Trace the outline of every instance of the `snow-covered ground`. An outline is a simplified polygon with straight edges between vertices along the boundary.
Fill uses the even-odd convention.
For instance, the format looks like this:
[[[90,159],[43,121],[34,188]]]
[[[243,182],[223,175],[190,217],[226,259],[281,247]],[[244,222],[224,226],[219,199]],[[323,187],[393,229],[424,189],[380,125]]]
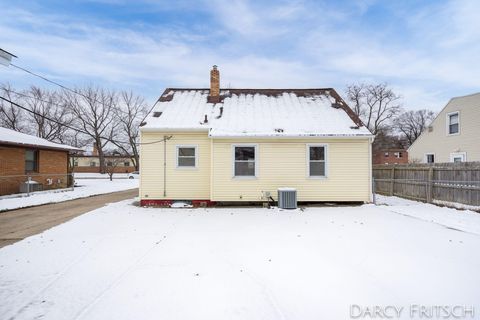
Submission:
[[[47,192],[32,193],[30,196],[24,196],[0,198],[0,211],[9,210],[38,205],[50,203],[62,202],[64,201],[88,197],[94,195],[102,194],[137,188],[139,179],[116,179],[112,181],[105,179],[80,179],[76,181],[76,186],[73,191],[70,189],[54,190]]]
[[[468,210],[460,210],[444,207],[443,208],[436,205],[413,201],[397,197],[393,197],[377,195],[377,205],[385,205],[387,210],[397,213],[440,224],[449,228],[456,229],[466,232],[474,233],[480,236],[480,213]]]
[[[395,305],[406,309],[412,304],[429,306],[444,305],[474,306],[480,312],[480,234],[454,230],[437,223],[425,221],[425,212],[442,217],[452,213],[450,209],[420,204],[393,203],[396,199],[386,199],[390,206],[321,207],[290,211],[256,208],[170,209],[138,208],[130,200],[111,204],[0,250],[0,319],[7,319],[219,319],[349,319],[350,306]],[[458,210],[459,217],[467,217],[468,212]],[[467,223],[479,225],[480,221],[473,218]],[[406,310],[400,318],[411,319]],[[457,229],[468,228],[460,224]]]
[[[76,179],[84,179],[88,178],[103,179],[109,179],[109,175],[108,174],[94,173],[74,173],[75,180]],[[114,173],[113,175],[113,179],[124,179],[128,177],[128,173]]]

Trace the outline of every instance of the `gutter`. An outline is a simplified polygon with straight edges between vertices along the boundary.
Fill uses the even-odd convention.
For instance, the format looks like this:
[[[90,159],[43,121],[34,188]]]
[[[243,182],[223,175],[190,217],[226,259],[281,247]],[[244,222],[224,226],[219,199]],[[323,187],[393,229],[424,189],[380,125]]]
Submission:
[[[140,132],[208,132],[210,128],[155,128],[141,127],[140,130]]]
[[[353,136],[345,135],[289,135],[291,136],[283,135],[239,135],[225,136],[219,135],[221,136],[215,136],[209,135],[209,138],[216,139],[317,139],[321,138],[326,139],[369,139],[374,139],[374,136],[370,134],[363,135],[351,135]]]

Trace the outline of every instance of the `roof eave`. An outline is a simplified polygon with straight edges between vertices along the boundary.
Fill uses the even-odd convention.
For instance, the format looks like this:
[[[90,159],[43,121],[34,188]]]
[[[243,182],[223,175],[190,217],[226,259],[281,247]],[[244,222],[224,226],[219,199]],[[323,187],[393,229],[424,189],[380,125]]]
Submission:
[[[0,146],[15,147],[27,148],[31,148],[45,150],[51,150],[62,151],[71,152],[82,151],[82,149],[80,149],[72,147],[65,148],[61,147],[47,146],[32,144],[28,144],[12,142],[4,141],[0,141]]]
[[[210,128],[185,128],[165,127],[141,127],[140,130],[142,132],[208,132]]]
[[[360,134],[352,135],[344,134],[346,135],[332,134],[331,135],[325,134],[315,134],[309,135],[304,135],[209,135],[210,138],[217,139],[257,139],[255,138],[264,139],[317,139],[321,138],[326,139],[371,139],[375,136],[371,134]]]

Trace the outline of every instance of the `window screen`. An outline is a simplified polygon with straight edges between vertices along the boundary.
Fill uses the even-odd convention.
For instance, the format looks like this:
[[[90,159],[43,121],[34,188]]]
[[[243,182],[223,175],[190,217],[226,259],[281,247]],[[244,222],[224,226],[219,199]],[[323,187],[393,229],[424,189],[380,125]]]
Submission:
[[[322,177],[326,175],[326,169],[325,150],[325,146],[310,146],[309,149],[309,175],[313,177]]]
[[[255,146],[236,146],[234,152],[235,156],[234,171],[234,176],[255,176],[255,165],[256,167],[255,158],[256,154],[255,153]]]

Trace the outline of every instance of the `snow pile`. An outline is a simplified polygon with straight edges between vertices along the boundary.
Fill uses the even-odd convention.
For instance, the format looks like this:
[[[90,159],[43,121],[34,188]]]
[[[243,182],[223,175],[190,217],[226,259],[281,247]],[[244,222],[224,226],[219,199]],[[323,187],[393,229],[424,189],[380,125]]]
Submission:
[[[73,191],[71,189],[54,190],[47,192],[32,193],[29,197],[23,194],[16,197],[0,198],[0,211],[9,210],[32,206],[50,203],[55,203],[102,194],[131,189],[138,188],[138,179],[117,179],[112,181],[101,179],[82,179],[76,181],[76,186]]]
[[[30,135],[22,133],[6,128],[0,127],[0,143],[19,144],[23,144],[27,146],[37,146],[58,149],[75,151],[80,149],[70,146],[51,142],[45,139]]]
[[[305,319],[349,319],[350,306],[394,305],[407,308],[410,304],[431,305],[472,305],[479,309],[480,284],[480,237],[390,212],[391,207],[376,206],[307,208],[295,212],[256,208],[188,209],[183,210],[143,208],[134,207],[128,200],[98,209],[38,235],[0,249],[0,319],[140,319],[144,320],[155,319]],[[408,206],[412,211],[425,209],[441,212],[445,208],[421,206]],[[406,311],[401,319],[411,319]]]
[[[297,95],[293,92],[284,92],[278,95],[254,94],[230,94],[225,97],[222,103],[213,104],[207,102],[209,90],[179,90],[174,92],[173,97],[171,101],[158,102],[151,114],[146,119],[146,125],[141,128],[145,131],[157,129],[174,130],[191,129],[208,131],[211,137],[253,136],[266,137],[273,136],[280,137],[319,136],[370,136],[371,134],[365,127],[355,128],[355,124],[343,109],[331,107],[335,100],[325,92],[306,96]],[[152,114],[162,112],[158,118]],[[208,122],[204,123],[206,114]],[[222,106],[223,112],[219,111]]]
[[[480,235],[480,213],[467,210],[459,210],[445,207],[441,207],[431,204],[427,204],[420,202],[394,197],[376,195],[378,205],[386,206],[385,209],[395,213],[417,218],[427,221],[432,222],[451,228]]]
[[[177,201],[170,205],[171,208],[191,208],[194,207],[190,204],[183,202],[179,202]]]

